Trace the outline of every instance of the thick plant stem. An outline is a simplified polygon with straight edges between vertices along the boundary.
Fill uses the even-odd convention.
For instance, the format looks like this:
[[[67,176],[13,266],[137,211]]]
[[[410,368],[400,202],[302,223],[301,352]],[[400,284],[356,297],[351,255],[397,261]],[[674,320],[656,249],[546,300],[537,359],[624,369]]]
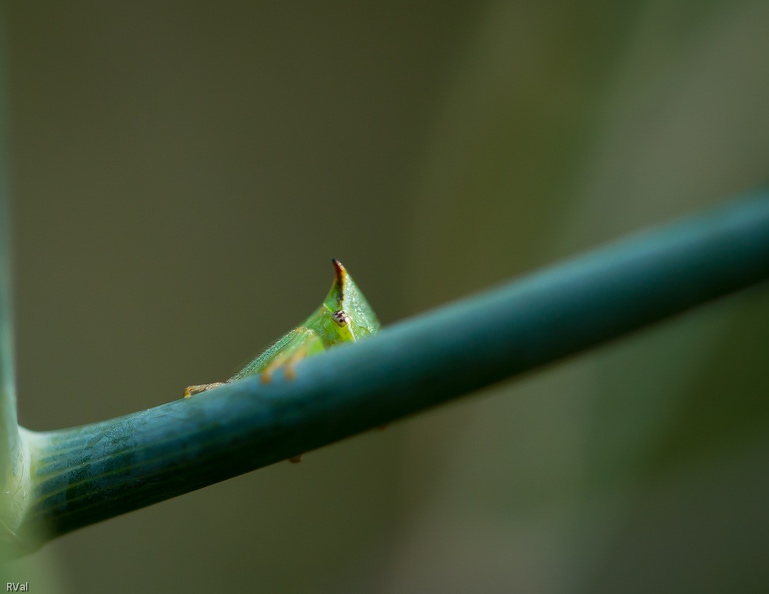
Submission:
[[[269,385],[250,378],[186,399],[177,399],[162,406],[88,426],[45,433],[23,432],[32,454],[33,486],[19,532],[23,540],[40,525],[51,537],[277,462],[409,415],[580,352],[716,298],[760,282],[769,277],[769,191],[760,191],[704,214],[617,243],[484,293],[395,325],[362,342],[340,347],[297,364],[295,379],[288,381],[278,374]]]
[[[5,3],[0,1],[0,559],[4,550],[16,549],[20,542],[16,534],[28,500],[30,484],[28,469],[29,458],[17,424],[15,384],[14,374],[11,266],[8,207],[11,184],[10,177],[10,154],[7,82],[8,84]]]

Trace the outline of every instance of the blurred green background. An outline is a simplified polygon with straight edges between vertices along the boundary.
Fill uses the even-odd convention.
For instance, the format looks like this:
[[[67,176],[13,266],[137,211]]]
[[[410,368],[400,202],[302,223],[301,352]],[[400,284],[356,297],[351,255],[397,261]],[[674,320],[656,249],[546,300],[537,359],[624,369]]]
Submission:
[[[639,229],[705,207],[769,179],[769,3],[764,1],[510,2],[270,3],[236,2],[26,2],[8,1],[15,196],[13,207],[19,422],[36,431],[80,425],[178,399],[186,385],[222,379],[318,306],[332,280],[331,257],[342,259],[386,325]],[[581,357],[390,427],[308,454],[300,466],[283,463],[67,535],[13,569],[37,593],[256,591],[274,593],[409,593],[766,592],[769,587],[769,347],[769,304],[765,289],[744,293]]]

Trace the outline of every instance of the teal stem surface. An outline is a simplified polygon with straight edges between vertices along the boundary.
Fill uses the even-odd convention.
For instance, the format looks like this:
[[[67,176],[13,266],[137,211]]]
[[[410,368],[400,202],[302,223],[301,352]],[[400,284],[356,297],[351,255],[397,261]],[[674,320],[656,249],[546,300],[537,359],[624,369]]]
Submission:
[[[637,235],[512,282],[389,327],[359,344],[343,345],[297,364],[295,380],[286,380],[279,372],[268,385],[252,377],[184,400],[179,399],[145,411],[86,426],[44,433],[23,432],[31,447],[34,491],[18,535],[43,526],[51,537],[257,469],[424,410],[583,351],[709,301],[769,278],[769,191],[761,190],[689,219]]]
[[[28,482],[28,457],[24,442],[21,438],[17,420],[16,400],[14,371],[12,285],[10,224],[8,212],[11,187],[11,151],[8,99],[8,68],[6,3],[0,0],[0,559],[4,549],[17,547],[19,543],[13,529],[27,502],[23,485]]]

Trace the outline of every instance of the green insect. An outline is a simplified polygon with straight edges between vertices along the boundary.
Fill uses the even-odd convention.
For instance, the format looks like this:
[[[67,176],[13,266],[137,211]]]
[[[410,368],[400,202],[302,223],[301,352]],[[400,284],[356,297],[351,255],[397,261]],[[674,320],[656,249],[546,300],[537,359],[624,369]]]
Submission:
[[[286,377],[291,380],[295,375],[294,365],[303,358],[314,355],[339,344],[356,341],[376,333],[380,328],[380,322],[363,295],[340,262],[334,258],[335,277],[332,287],[321,306],[296,328],[287,333],[225,382],[188,386],[183,395],[187,397],[232,382],[260,374],[262,382],[269,382],[273,373],[280,368],[284,368]]]

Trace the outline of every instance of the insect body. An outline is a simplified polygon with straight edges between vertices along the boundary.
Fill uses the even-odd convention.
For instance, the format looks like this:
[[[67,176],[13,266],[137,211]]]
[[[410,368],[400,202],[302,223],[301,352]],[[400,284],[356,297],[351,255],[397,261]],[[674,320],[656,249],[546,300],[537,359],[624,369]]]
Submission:
[[[225,382],[188,386],[183,396],[187,397],[232,382],[260,374],[263,382],[269,382],[274,371],[284,366],[286,378],[294,378],[294,364],[303,358],[316,354],[341,343],[357,341],[375,333],[380,329],[380,324],[375,314],[353,280],[339,261],[334,258],[335,278],[330,291],[321,306],[300,325],[282,337]]]

